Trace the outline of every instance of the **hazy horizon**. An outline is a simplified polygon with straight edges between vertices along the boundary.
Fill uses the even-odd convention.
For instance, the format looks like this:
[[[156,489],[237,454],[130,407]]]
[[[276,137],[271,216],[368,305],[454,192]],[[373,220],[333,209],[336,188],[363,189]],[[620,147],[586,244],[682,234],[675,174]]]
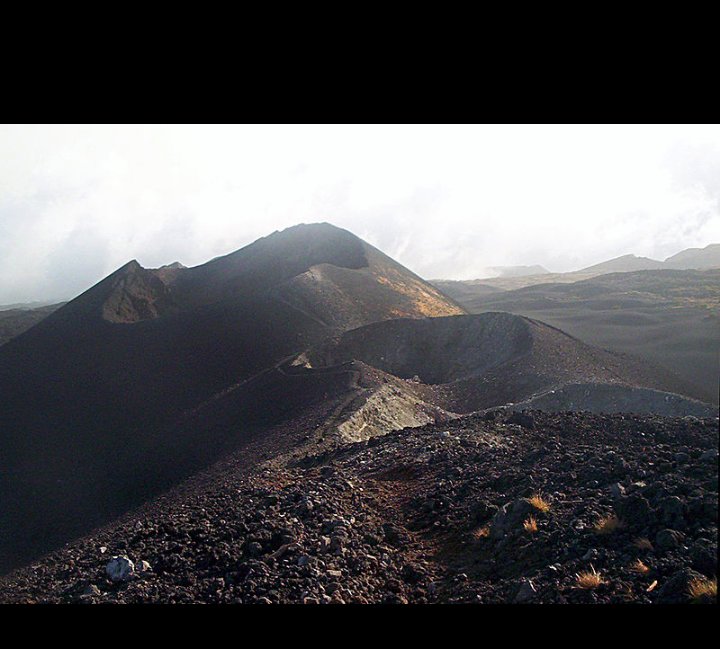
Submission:
[[[326,221],[357,234],[426,279],[472,279],[491,276],[491,267],[539,264],[552,272],[572,271],[627,254],[662,260],[680,251],[720,242],[720,126],[6,126],[0,128],[0,304],[69,299],[133,258],[149,268],[177,261],[192,267],[295,224]]]
[[[14,306],[19,305],[35,305],[39,306],[56,302],[61,302],[70,300],[91,287],[97,282],[94,282],[75,294],[62,296],[57,296],[49,298],[34,300],[21,300],[11,303],[0,303],[0,307]],[[517,266],[499,266],[497,267],[488,267],[485,271],[492,274],[489,274],[482,277],[465,278],[468,279],[484,279],[497,278],[502,276],[500,270],[514,269]],[[557,272],[571,272],[581,270],[587,267],[581,267],[583,268],[571,269],[568,271],[555,271],[551,269],[544,269],[554,274]],[[449,278],[439,277],[424,277],[424,279],[433,281],[442,280],[446,280]],[[539,266],[541,265],[529,264],[518,265],[519,268],[525,266],[529,268],[535,266]],[[97,279],[99,281],[116,269],[111,269],[107,274]],[[211,258],[200,264],[201,265],[211,260]],[[718,242],[712,242],[708,245],[716,244]],[[664,259],[660,259],[656,261],[664,261]],[[611,261],[609,259],[601,261]],[[172,260],[176,262],[181,260]],[[231,250],[227,253],[235,251]],[[630,255],[634,253],[626,253]],[[268,233],[267,236],[273,233]],[[682,252],[679,250],[675,252]],[[514,276],[521,276],[519,274]],[[174,262],[168,262],[169,264]]]

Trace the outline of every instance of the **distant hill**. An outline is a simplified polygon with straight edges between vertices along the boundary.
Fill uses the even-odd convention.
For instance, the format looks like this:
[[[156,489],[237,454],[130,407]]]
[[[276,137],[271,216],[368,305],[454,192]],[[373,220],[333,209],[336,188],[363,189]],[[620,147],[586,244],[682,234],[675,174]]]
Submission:
[[[693,248],[682,251],[666,259],[664,263],[664,268],[683,269],[699,269],[716,268],[720,267],[720,244],[710,244],[703,249]]]
[[[39,301],[5,304],[0,304],[0,313],[11,310],[35,310],[40,308],[57,304],[63,304],[66,302],[58,300],[48,300],[44,301]]]
[[[665,267],[663,262],[644,257],[639,257],[629,254],[582,269],[578,273],[584,273],[603,274],[617,272],[629,272],[641,270],[654,270]]]
[[[463,280],[462,283],[472,285],[481,284],[485,287],[501,290],[513,290],[540,284],[570,283],[588,279],[609,273],[667,269],[684,270],[701,270],[720,267],[720,244],[710,244],[702,249],[693,248],[685,250],[662,261],[628,254],[575,271],[563,273],[546,273],[528,272],[522,275],[514,274],[502,274],[496,277]],[[431,280],[432,284],[451,295],[458,294],[457,280]],[[508,268],[543,268],[534,266]]]
[[[28,308],[12,308],[0,310],[0,345],[19,335],[45,318],[51,313],[61,307],[64,303]]]
[[[663,261],[659,261],[644,257],[638,257],[634,255],[626,255],[582,269],[579,273],[590,273],[601,274],[617,272],[631,272],[641,270],[673,269],[678,270],[700,270],[714,268],[720,268],[720,244],[710,244],[704,248],[692,248],[684,250],[669,257]]]
[[[532,276],[548,274],[550,271],[539,265],[532,265],[530,266],[508,266],[492,267],[490,270],[497,273],[498,277],[511,277]]]
[[[484,288],[475,292],[471,283],[439,283],[440,287],[475,313],[504,311],[538,319],[555,326],[587,342],[604,348],[627,353],[665,368],[685,380],[692,388],[686,393],[698,399],[717,404],[720,372],[720,269],[706,270],[669,270],[663,269],[601,275],[572,283],[539,284],[514,290],[489,292]]]

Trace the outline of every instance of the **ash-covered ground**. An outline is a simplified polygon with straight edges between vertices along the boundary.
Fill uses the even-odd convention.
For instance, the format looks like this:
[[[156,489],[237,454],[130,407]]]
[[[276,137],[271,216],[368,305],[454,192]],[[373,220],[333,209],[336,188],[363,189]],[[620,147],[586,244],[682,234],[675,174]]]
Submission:
[[[712,602],[712,580],[717,576],[718,460],[718,420],[625,415],[535,412],[519,414],[492,412],[402,431],[321,452],[316,446],[249,466],[247,458],[231,457],[125,518],[0,579],[0,602],[55,603],[372,603],[681,603]],[[123,568],[111,579],[105,567],[117,555]]]

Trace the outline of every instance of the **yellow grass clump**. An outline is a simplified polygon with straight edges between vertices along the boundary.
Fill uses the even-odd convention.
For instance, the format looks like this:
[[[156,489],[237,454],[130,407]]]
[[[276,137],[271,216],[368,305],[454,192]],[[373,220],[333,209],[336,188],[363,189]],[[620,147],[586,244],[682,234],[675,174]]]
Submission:
[[[490,525],[485,525],[473,531],[474,538],[479,539],[488,537],[490,533]]]
[[[717,578],[710,579],[706,577],[700,577],[692,580],[688,586],[688,594],[695,600],[699,600],[705,598],[717,598]]]
[[[536,493],[528,499],[531,505],[539,511],[545,513],[549,511],[551,507],[550,503],[539,493]]]
[[[602,573],[597,572],[591,564],[590,569],[592,570],[576,573],[576,587],[582,589],[592,589],[596,588],[602,584],[606,583],[601,574]]]
[[[624,526],[623,522],[614,514],[601,517],[595,524],[594,528],[597,534],[609,534],[614,532]]]
[[[532,534],[538,531],[538,527],[536,519],[532,515],[523,522],[523,526],[526,531]]]
[[[637,559],[631,566],[632,570],[640,574],[645,574],[649,572],[650,568],[639,559]]]

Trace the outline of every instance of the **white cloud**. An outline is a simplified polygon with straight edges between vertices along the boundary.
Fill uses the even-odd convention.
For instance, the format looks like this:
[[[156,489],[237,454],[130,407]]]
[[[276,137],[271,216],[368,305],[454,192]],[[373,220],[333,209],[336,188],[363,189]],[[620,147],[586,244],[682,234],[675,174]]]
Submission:
[[[539,263],[555,271],[569,270],[628,253],[663,258],[683,248],[720,241],[720,132],[717,126],[240,126],[85,126],[4,126],[0,128],[0,303],[72,296],[133,257],[149,267],[177,260],[191,266],[238,248],[265,234],[300,222],[329,221],[353,231],[425,277],[471,278],[484,275],[491,266]]]

